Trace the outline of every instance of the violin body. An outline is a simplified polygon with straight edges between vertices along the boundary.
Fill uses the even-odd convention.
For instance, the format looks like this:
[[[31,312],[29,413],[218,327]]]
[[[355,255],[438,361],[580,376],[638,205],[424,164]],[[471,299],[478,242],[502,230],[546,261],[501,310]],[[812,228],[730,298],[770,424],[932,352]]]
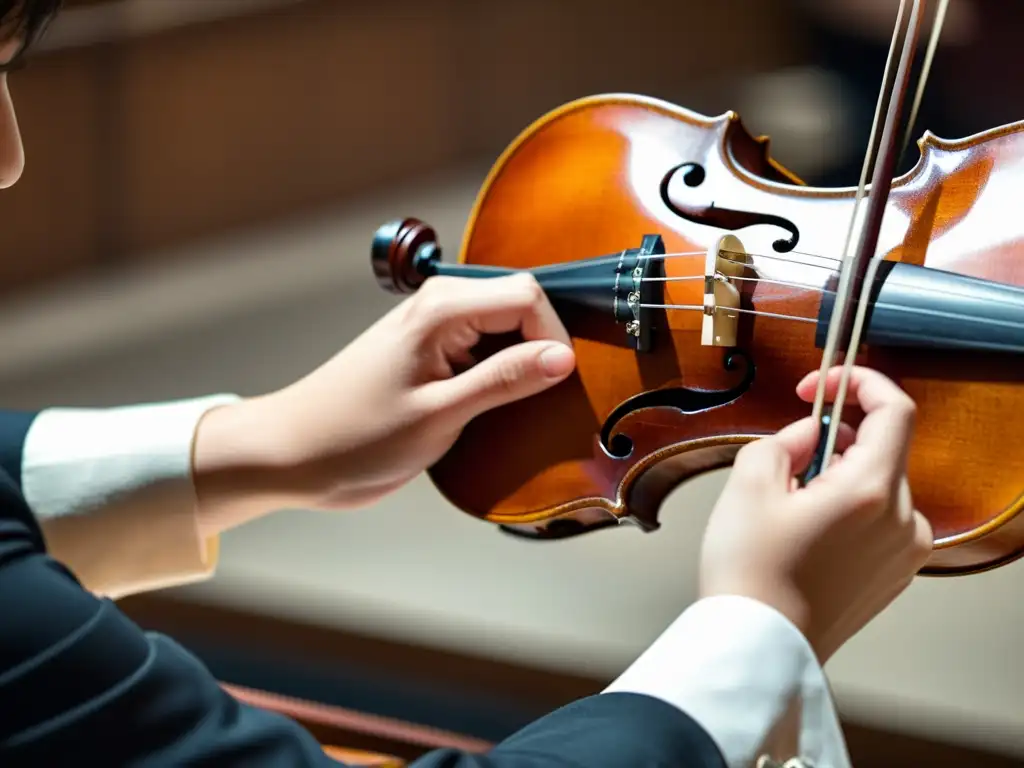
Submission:
[[[730,464],[742,445],[808,416],[810,406],[795,395],[796,383],[820,365],[829,307],[857,190],[810,188],[770,157],[768,138],[751,136],[733,112],[712,119],[655,99],[611,94],[572,102],[534,122],[499,158],[478,194],[452,275],[460,268],[534,270],[549,275],[556,306],[574,341],[577,369],[568,380],[543,394],[485,413],[467,426],[453,447],[428,473],[439,490],[462,511],[524,536],[551,540],[624,523],[655,531],[663,499],[683,480]],[[937,545],[924,574],[958,574],[994,568],[1024,554],[1024,217],[1017,203],[1024,185],[1024,122],[953,142],[925,134],[916,166],[893,183],[875,253],[893,265],[871,309],[858,362],[888,374],[919,406],[908,471],[917,507],[932,523]],[[374,268],[383,285],[394,292],[413,292],[438,267],[431,229],[412,218],[380,231],[374,250]],[[707,254],[724,242],[740,245],[748,278],[731,284],[738,311],[718,344],[707,342]],[[611,308],[567,290],[568,266],[596,259],[618,281],[643,275]],[[860,413],[848,405],[843,419],[856,426]]]

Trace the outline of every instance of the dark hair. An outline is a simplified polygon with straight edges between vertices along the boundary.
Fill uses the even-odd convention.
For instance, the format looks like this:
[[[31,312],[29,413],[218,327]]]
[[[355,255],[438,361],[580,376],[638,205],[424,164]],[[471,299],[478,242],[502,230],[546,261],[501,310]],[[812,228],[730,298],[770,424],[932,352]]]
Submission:
[[[22,52],[41,36],[50,20],[55,16],[64,0],[0,0],[0,33],[3,39],[21,38],[24,42]]]

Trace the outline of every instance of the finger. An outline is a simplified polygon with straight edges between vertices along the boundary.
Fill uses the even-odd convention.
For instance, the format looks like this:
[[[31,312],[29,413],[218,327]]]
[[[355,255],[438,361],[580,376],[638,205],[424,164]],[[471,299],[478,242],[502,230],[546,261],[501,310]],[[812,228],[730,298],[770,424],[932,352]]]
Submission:
[[[865,450],[852,451],[843,466],[850,472],[861,472],[869,468],[874,471],[883,471],[893,483],[904,471],[916,410],[913,401],[896,383],[878,371],[860,366],[853,366],[848,384],[847,396],[850,401],[857,403],[866,415],[857,431],[856,444]],[[835,398],[842,375],[842,367],[833,367],[827,374],[825,392],[826,400],[831,401]],[[816,390],[819,373],[813,372],[798,384],[797,392],[803,399]]]
[[[562,381],[570,375],[575,366],[575,357],[571,348],[563,344],[547,341],[530,341],[508,347],[452,378],[434,382],[421,388],[422,397],[433,400],[428,407],[434,410],[450,410],[458,414],[458,418],[466,422],[483,412],[539,393]]]
[[[466,349],[458,349],[448,353],[448,360],[456,374],[470,368],[478,362],[470,350]]]
[[[572,344],[569,335],[543,290],[533,276],[528,273],[520,273],[503,277],[482,279],[436,277],[426,282],[417,297],[426,324],[431,331],[457,320],[469,322],[479,333],[498,334],[520,330],[525,340],[554,340],[566,345]]]
[[[733,473],[748,482],[783,488],[788,488],[794,475],[807,465],[812,457],[818,441],[818,429],[812,418],[808,417],[787,426],[776,433],[746,444],[737,455],[733,467]]]
[[[851,375],[848,384],[847,397],[852,400],[856,400],[865,412],[873,411],[889,404],[895,399],[908,398],[902,389],[891,379],[875,369],[854,365],[851,370]],[[797,385],[796,390],[799,398],[812,403],[816,395],[820,371],[811,371]],[[831,402],[835,399],[843,372],[843,366],[833,366],[827,373],[825,391],[825,400]]]
[[[829,459],[828,464],[829,469],[833,468],[841,464],[843,459],[843,454],[839,452],[835,452]]]
[[[831,468],[839,464],[843,459],[845,453],[855,446],[856,438],[856,431],[850,425],[845,422],[841,422],[838,429],[832,455],[828,459],[828,468]],[[806,461],[800,465],[801,471],[805,469],[810,462],[810,456]],[[816,443],[815,450],[818,447]]]
[[[742,463],[740,472],[768,480],[784,477],[786,486],[790,486],[794,476],[806,470],[817,449],[819,434],[818,425],[808,417],[782,428],[774,434],[747,446],[735,460]],[[829,461],[836,463],[840,456],[854,441],[855,433],[849,424],[841,424],[836,442],[836,455]],[[776,456],[775,451],[767,454],[767,449],[774,446],[783,454]],[[762,447],[754,448],[760,442]]]
[[[816,370],[807,374],[796,386],[796,393],[799,398],[805,402],[809,403],[813,403],[817,394],[817,384],[820,377],[820,371]]]
[[[799,398],[805,402],[813,403],[817,394],[817,388],[820,377],[820,370],[814,370],[807,374],[796,386],[796,393]],[[841,369],[838,367],[834,367],[829,370],[830,375],[834,371]]]
[[[839,428],[834,449],[834,454],[829,463],[838,461],[844,453],[847,451],[855,444],[857,433],[852,426],[845,422],[841,422]]]
[[[807,488],[816,488],[828,482],[826,478],[830,477],[830,472],[843,461],[843,454],[835,451],[828,461],[827,469],[811,479],[805,486]],[[801,477],[806,471],[809,462],[798,469],[792,480],[791,490],[795,492],[801,488]]]

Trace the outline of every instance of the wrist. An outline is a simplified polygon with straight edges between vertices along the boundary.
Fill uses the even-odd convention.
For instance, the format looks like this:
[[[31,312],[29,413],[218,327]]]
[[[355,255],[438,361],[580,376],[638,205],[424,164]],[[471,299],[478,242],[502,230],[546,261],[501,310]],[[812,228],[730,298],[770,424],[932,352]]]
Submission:
[[[786,619],[808,642],[820,659],[819,643],[812,630],[810,616],[810,610],[806,600],[800,591],[794,586],[777,581],[761,580],[752,580],[751,583],[731,584],[717,584],[700,590],[700,598],[707,598],[725,596],[734,596],[750,599],[769,607]]]
[[[291,504],[287,477],[290,471],[283,446],[275,436],[275,428],[267,399],[260,397],[215,407],[205,413],[198,422],[193,445],[192,469],[197,505],[197,518],[201,536],[207,539]]]

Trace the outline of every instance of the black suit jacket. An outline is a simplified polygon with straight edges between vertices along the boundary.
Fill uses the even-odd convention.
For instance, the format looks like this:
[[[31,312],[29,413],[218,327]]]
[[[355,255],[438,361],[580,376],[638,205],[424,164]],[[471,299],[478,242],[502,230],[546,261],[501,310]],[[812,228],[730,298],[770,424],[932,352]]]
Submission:
[[[341,765],[324,754],[316,740],[297,723],[277,714],[243,705],[226,693],[200,661],[167,636],[143,632],[111,602],[85,591],[72,573],[47,554],[43,535],[19,489],[22,446],[33,415],[0,412],[0,767],[59,768],[63,766],[242,766],[246,768]],[[531,724],[482,756],[441,749],[416,761],[415,768],[529,768],[549,765],[582,768],[682,767],[725,768],[725,763],[714,742],[691,718],[660,700],[636,694],[607,694],[579,700]]]

